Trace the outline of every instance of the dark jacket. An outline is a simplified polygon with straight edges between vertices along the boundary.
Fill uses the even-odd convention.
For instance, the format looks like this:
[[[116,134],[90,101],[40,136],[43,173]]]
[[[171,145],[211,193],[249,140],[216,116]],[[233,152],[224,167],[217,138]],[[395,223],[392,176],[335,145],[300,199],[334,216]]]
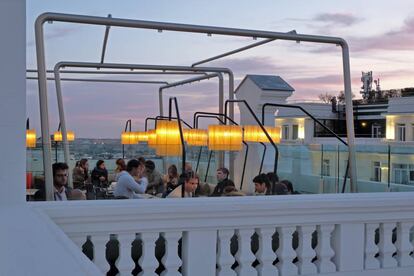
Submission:
[[[234,182],[226,178],[218,183],[215,188],[211,196],[222,196],[226,187],[231,186],[235,187]]]
[[[107,168],[103,169],[96,167],[95,167],[92,172],[91,175],[91,180],[93,185],[96,186],[103,187],[107,187],[108,185],[108,171],[105,169]],[[104,181],[100,181],[100,179],[98,179],[102,176],[106,178],[105,179]]]
[[[45,201],[46,199],[46,194],[44,186],[43,188],[39,189],[34,195],[34,200],[37,201]],[[73,189],[68,186],[66,186],[65,189],[66,196],[68,200],[71,200],[72,190]]]

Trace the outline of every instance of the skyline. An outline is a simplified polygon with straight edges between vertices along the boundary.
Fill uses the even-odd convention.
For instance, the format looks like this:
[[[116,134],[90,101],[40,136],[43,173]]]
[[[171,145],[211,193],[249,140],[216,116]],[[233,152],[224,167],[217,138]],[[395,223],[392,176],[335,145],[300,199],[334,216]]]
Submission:
[[[27,2],[27,68],[36,68],[33,23],[38,15],[45,11],[102,16],[110,14],[114,17],[191,24],[219,26],[285,32],[295,29],[298,33],[307,34],[338,36],[346,39],[350,46],[352,86],[353,93],[359,98],[361,71],[373,71],[374,79],[380,78],[382,89],[401,88],[414,86],[412,78],[413,70],[410,65],[414,60],[411,47],[414,43],[414,4],[409,1],[364,1],[368,9],[363,9],[358,1],[293,1],[262,1],[260,5],[245,1],[210,1],[206,3],[155,1],[123,1],[122,5],[114,6],[112,1],[88,1],[86,5],[81,1],[71,1],[69,5],[62,1],[35,1]],[[228,67],[235,71],[236,87],[245,74],[266,74],[279,75],[295,88],[293,99],[316,99],[318,94],[325,93],[337,94],[342,88],[342,69],[340,48],[333,46],[323,46],[315,44],[277,41],[204,65]],[[127,119],[132,119],[134,130],[140,129],[145,117],[156,115],[158,108],[158,85],[143,85],[63,82],[63,91],[68,129],[74,130],[79,138],[118,138]],[[190,65],[195,62],[255,42],[251,39],[172,32],[111,28],[105,61],[116,63],[163,64],[174,65]],[[45,24],[46,52],[47,67],[52,69],[55,63],[63,60],[99,62],[105,27],[58,23]],[[177,96],[184,119],[189,119],[190,114],[198,109],[217,111],[217,80],[211,80],[169,89],[166,95]],[[27,112],[32,124],[40,135],[37,81],[27,80]],[[56,130],[58,123],[54,82],[48,82],[48,88],[51,131]],[[133,79],[148,80],[182,80],[192,76],[163,77],[159,76],[140,76]],[[79,75],[70,75],[74,77],[86,77]]]

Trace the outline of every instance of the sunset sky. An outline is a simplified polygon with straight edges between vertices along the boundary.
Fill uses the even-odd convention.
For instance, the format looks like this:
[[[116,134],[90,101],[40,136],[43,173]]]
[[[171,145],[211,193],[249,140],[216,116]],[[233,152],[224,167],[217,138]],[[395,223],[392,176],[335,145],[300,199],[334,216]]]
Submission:
[[[56,12],[100,16],[146,20],[286,32],[294,30],[302,34],[322,35],[343,37],[348,41],[351,53],[351,71],[353,83],[353,93],[359,97],[361,71],[372,71],[375,79],[380,78],[382,89],[414,87],[414,2],[410,0],[367,0],[363,1],[351,0],[270,0],[262,1],[228,0],[193,1],[127,0],[120,1],[96,0],[32,0],[27,2],[27,68],[35,68],[34,22],[37,16],[44,12]],[[317,99],[317,94],[326,93],[337,94],[343,87],[340,47],[316,44],[276,41],[205,65],[227,67],[234,71],[237,85],[246,74],[264,74],[279,75],[295,88],[293,99]],[[90,138],[118,138],[126,120],[131,118],[133,129],[142,130],[145,117],[158,115],[158,85],[148,84],[133,84],[64,82],[63,90],[68,128],[76,132],[77,137]],[[194,62],[256,42],[250,38],[245,38],[173,32],[119,28],[111,28],[105,61],[115,63],[161,64],[172,65],[190,65]],[[105,27],[62,23],[45,24],[46,52],[46,62],[49,69],[60,61],[82,61],[99,62],[100,58]],[[196,110],[217,110],[218,85],[215,79],[170,89],[165,94],[178,97],[181,112],[188,121]],[[27,80],[27,113],[33,127],[37,128],[40,135],[37,81]],[[58,122],[54,83],[50,82],[48,87],[51,131],[57,128]],[[156,76],[143,75],[132,77],[137,80],[179,81],[193,76]],[[81,75],[69,75],[73,77],[86,77]],[[87,77],[104,78],[100,75]]]

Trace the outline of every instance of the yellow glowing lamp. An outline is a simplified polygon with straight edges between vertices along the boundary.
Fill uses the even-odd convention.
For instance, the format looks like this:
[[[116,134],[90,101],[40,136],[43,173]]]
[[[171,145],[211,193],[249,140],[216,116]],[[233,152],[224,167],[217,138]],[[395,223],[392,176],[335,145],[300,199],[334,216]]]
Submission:
[[[263,131],[260,126],[252,125],[246,125],[248,126],[244,126],[244,141],[249,142],[257,142],[270,143],[266,135]],[[265,126],[265,128],[269,135],[275,143],[280,143],[281,135],[281,131],[280,127],[275,127]]]
[[[152,130],[148,130],[147,133],[148,141],[147,139],[148,145],[151,148],[155,148],[157,140],[156,137],[156,130],[154,129],[150,129]]]
[[[121,137],[121,144],[126,145],[132,144],[136,144],[138,143],[137,136],[135,132],[122,132]]]
[[[148,136],[147,132],[143,131],[139,131],[135,132],[135,133],[137,141],[138,142],[147,142],[148,140]]]
[[[156,133],[156,144],[157,146],[164,145],[181,145],[179,126],[177,121],[171,121],[163,120],[157,122]]]
[[[185,131],[186,135],[184,137],[188,145],[193,146],[207,146],[208,144],[208,134],[207,130],[199,129],[188,129]]]
[[[240,126],[228,125],[209,125],[208,128],[208,146],[210,150],[221,150],[238,151],[242,149],[242,129]]]
[[[181,144],[177,145],[155,145],[156,155],[161,156],[181,156],[182,154],[182,148]]]
[[[62,141],[63,141],[63,136],[61,131],[56,131],[53,136],[53,140],[57,142]],[[75,139],[75,133],[72,131],[67,131],[67,141],[74,141]]]
[[[36,146],[36,133],[35,129],[27,129],[26,132],[26,147],[31,148],[37,147]]]

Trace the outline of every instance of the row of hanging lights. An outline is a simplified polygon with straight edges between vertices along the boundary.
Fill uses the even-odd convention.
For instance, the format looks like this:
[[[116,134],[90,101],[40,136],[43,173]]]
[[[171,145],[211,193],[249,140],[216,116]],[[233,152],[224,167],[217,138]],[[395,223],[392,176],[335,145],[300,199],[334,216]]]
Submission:
[[[26,147],[29,148],[35,148],[36,146],[36,144],[37,138],[35,129],[27,129],[26,132]],[[61,131],[55,131],[53,135],[53,141],[58,142],[64,141],[63,140],[63,136]],[[75,140],[75,133],[72,131],[67,131],[67,141],[70,142]]]
[[[242,148],[242,142],[255,142],[270,143],[267,137],[260,126],[256,126],[252,125],[243,127],[234,125],[209,125],[208,130],[202,129],[183,129],[183,137],[188,146],[208,146],[209,150],[220,151],[240,151]],[[148,146],[155,149],[157,155],[164,156],[176,156],[182,154],[182,148],[178,122],[176,121],[161,120],[157,122],[156,129],[149,130],[146,132],[123,132],[121,135],[121,144],[136,144],[140,142],[147,142]],[[272,127],[266,126],[265,129],[275,143],[280,143],[281,133],[280,127]]]

